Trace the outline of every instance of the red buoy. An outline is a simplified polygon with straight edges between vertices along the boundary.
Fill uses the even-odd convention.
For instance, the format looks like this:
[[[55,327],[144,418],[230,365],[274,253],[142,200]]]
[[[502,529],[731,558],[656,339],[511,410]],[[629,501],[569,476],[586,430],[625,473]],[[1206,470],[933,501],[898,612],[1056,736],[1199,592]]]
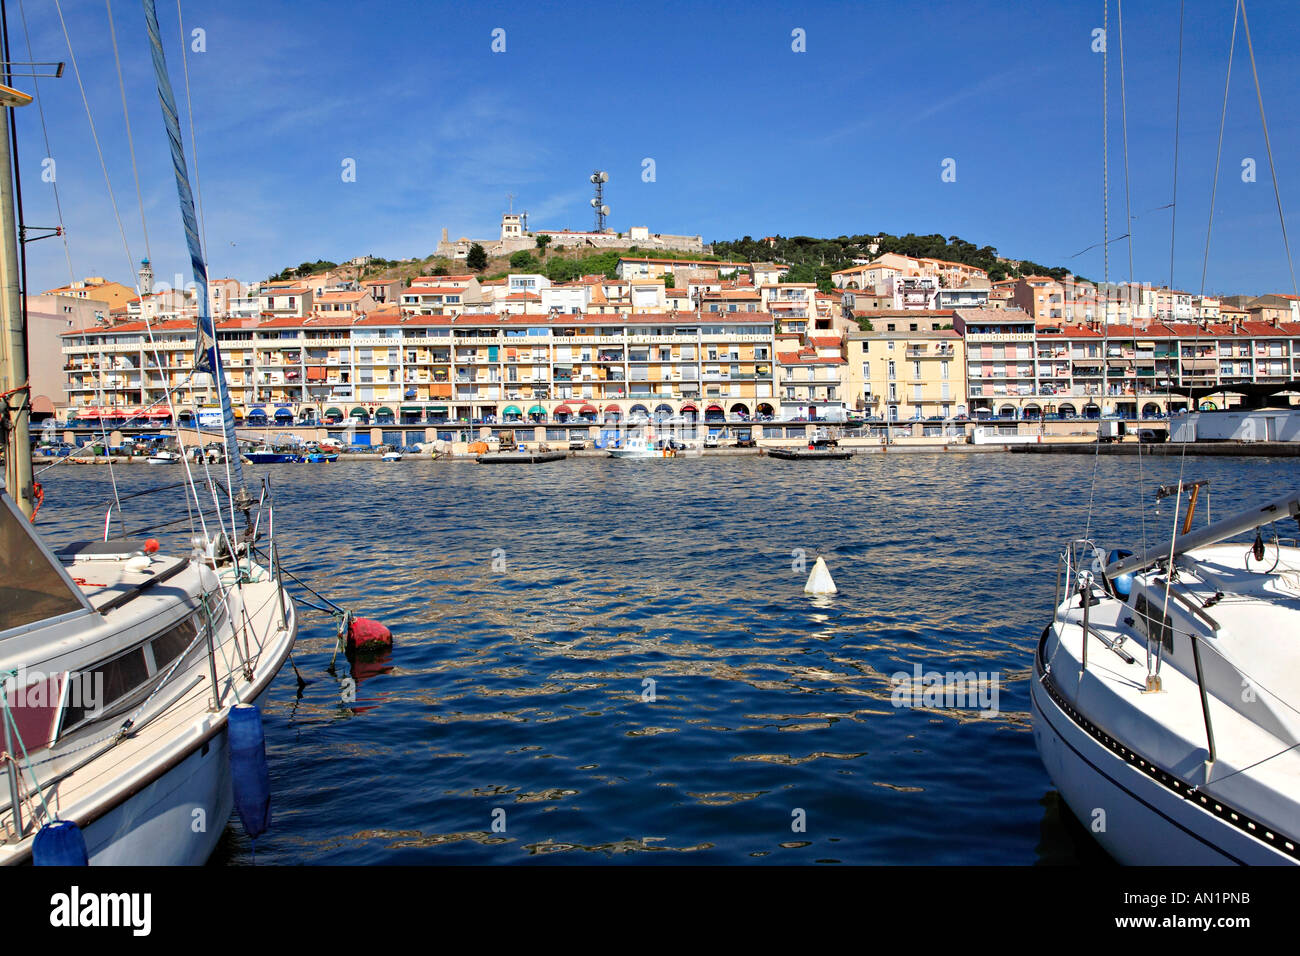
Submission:
[[[159,542],[154,538],[148,538],[144,544],[144,552],[147,554],[153,554],[159,551]]]
[[[392,647],[392,636],[390,630],[375,620],[357,617],[352,619],[349,626],[347,641],[349,649],[366,652],[371,652]]]

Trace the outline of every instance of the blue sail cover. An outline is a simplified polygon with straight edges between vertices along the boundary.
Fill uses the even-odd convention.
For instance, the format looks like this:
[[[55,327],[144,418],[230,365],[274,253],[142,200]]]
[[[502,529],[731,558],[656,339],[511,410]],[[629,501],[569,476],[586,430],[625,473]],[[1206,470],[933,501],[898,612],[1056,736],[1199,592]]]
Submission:
[[[200,242],[194,199],[183,149],[177,108],[163,50],[154,0],[143,0],[158,94],[171,150],[183,222],[196,288],[197,315],[194,371],[209,373],[215,382],[222,411],[224,437],[227,450],[227,459],[234,474],[235,484],[240,488],[245,487],[235,430],[235,420],[208,303],[207,286],[208,273]]]

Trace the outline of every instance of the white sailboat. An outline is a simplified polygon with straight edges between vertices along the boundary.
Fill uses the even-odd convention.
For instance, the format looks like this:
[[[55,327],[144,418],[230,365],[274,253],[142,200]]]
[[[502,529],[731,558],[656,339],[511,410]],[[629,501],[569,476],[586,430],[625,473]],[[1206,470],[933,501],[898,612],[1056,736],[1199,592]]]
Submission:
[[[280,583],[273,506],[265,481],[258,502],[245,490],[221,362],[206,305],[206,270],[193,228],[193,206],[152,0],[146,0],[145,10],[194,266],[199,302],[197,368],[211,373],[222,399],[230,492],[218,513],[195,527],[192,551],[165,555],[154,538],[109,538],[107,518],[103,538],[52,551],[33,522],[41,495],[33,482],[26,401],[8,401],[3,412],[5,479],[0,504],[0,742],[9,758],[0,774],[0,863],[201,864],[210,856],[235,806],[253,838],[268,824],[269,792],[258,703],[293,647],[298,624],[295,606]],[[23,396],[27,373],[19,297],[8,122],[0,155],[0,283],[5,324],[0,340],[0,392]],[[0,102],[6,110],[27,104],[31,96],[0,88]],[[191,483],[191,494],[213,502],[212,485],[200,495]]]
[[[1133,556],[1103,555],[1091,542],[1076,542],[1063,557],[1063,580],[1069,584],[1036,648],[1032,693],[1033,734],[1046,770],[1071,809],[1115,858],[1129,864],[1271,864],[1300,862],[1300,659],[1291,643],[1300,631],[1300,548],[1276,539],[1265,545],[1261,529],[1300,514],[1299,490],[1254,507]],[[1257,545],[1229,544],[1227,539],[1255,530]]]
[[[1276,524],[1300,516],[1300,491],[1290,491],[1194,529],[1195,508],[1204,482],[1180,482],[1158,494],[1177,503],[1168,539],[1138,551],[1105,551],[1090,539],[1072,542],[1061,555],[1054,616],[1038,640],[1031,683],[1033,734],[1045,768],[1070,809],[1114,858],[1125,864],[1294,864],[1300,862],[1300,658],[1292,644],[1300,630],[1300,547],[1282,537]],[[1243,3],[1236,7],[1250,42]],[[1231,543],[1235,537],[1253,534],[1254,541]]]

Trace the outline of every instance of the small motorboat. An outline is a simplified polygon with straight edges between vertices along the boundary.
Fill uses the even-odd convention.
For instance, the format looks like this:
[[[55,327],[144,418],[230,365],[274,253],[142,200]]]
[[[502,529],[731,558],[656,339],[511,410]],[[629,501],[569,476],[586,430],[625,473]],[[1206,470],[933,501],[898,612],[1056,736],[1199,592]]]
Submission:
[[[182,461],[182,457],[180,453],[176,451],[164,449],[155,452],[150,455],[147,460],[149,464],[175,464]]]
[[[338,453],[320,451],[311,453],[306,456],[307,463],[327,463],[336,462],[339,456]]]
[[[651,459],[676,457],[678,451],[670,442],[662,447],[653,440],[633,437],[623,443],[621,447],[608,449],[608,455],[613,458],[622,459]]]
[[[403,454],[398,451],[390,451],[384,453],[381,458],[381,461],[386,462],[397,462],[403,460]]]
[[[289,463],[296,463],[304,461],[303,457],[291,452],[279,451],[267,446],[260,446],[243,454],[244,460],[254,464]]]

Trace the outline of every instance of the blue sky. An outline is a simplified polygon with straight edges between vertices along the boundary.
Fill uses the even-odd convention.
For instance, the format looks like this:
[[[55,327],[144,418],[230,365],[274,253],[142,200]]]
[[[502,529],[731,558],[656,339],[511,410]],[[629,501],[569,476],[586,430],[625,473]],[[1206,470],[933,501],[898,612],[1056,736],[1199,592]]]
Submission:
[[[609,170],[610,225],[723,239],[774,234],[943,233],[1101,279],[1101,249],[1074,255],[1103,239],[1101,57],[1090,49],[1104,3],[974,0],[946,3],[699,4],[243,2],[185,4],[185,32],[202,28],[207,51],[188,55],[211,274],[255,280],[300,261],[371,253],[392,258],[432,254],[443,225],[456,236],[495,236],[510,192],[536,228],[590,228],[590,170]],[[1128,3],[1124,23],[1135,278],[1168,282],[1173,143],[1179,2]],[[1238,35],[1206,289],[1215,293],[1291,291],[1245,43]],[[1186,7],[1175,285],[1198,291],[1234,0],[1188,0]],[[71,66],[62,79],[39,81],[75,273],[128,279],[128,264]],[[165,279],[188,266],[139,4],[126,0],[114,8],[155,274]],[[104,3],[65,0],[62,4],[134,260],[145,252]],[[1300,30],[1300,4],[1252,0],[1248,10],[1285,210],[1300,235],[1300,115],[1288,108],[1300,99],[1295,37]],[[57,222],[51,186],[41,181],[44,136],[35,104],[20,111],[19,131],[27,222],[47,226]],[[1111,0],[1111,236],[1125,233],[1117,23]],[[70,59],[52,0],[23,0],[35,60]],[[59,239],[29,246],[31,286],[39,290],[68,281],[68,265]],[[174,84],[185,112],[176,6],[163,0],[159,10]],[[9,3],[15,61],[28,57],[18,5]],[[1129,278],[1127,243],[1111,244],[1110,278]],[[1257,161],[1256,182],[1241,181],[1245,158]],[[941,181],[942,162],[956,160],[956,182]],[[791,50],[794,29],[806,31],[806,53]],[[495,28],[505,29],[505,53],[490,50]],[[356,182],[343,182],[342,162],[355,159]],[[655,160],[655,182],[642,181],[643,159]]]

